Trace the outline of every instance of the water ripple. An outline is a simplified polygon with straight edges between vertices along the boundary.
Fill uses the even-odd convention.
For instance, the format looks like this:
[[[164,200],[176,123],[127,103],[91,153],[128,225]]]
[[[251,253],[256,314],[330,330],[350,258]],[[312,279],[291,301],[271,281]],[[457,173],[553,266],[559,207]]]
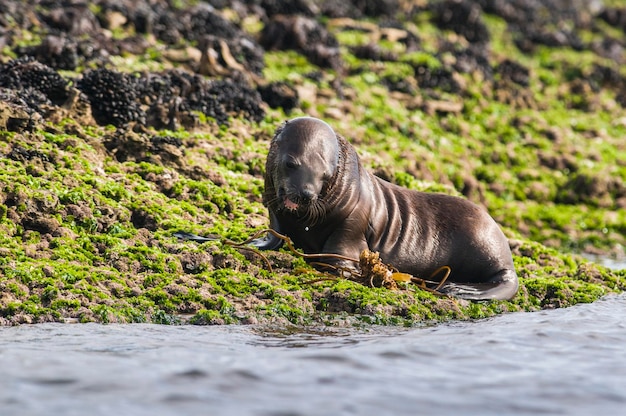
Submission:
[[[626,314],[626,295],[610,296],[596,303],[559,310],[512,314],[489,319],[417,329],[377,328],[362,329],[330,328],[211,327],[140,325],[67,325],[53,324],[0,328],[0,407],[2,416],[95,415],[168,416],[218,414],[257,415],[358,415],[461,414],[465,415],[620,414],[626,402],[626,333],[623,318]]]

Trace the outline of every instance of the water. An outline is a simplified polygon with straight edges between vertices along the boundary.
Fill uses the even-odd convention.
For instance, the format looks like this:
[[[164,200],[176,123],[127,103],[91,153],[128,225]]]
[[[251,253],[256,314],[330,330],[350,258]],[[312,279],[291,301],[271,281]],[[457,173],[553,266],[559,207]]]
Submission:
[[[626,294],[609,296],[597,302],[559,310],[512,314],[476,322],[458,323],[418,329],[379,328],[363,329],[325,329],[291,330],[240,326],[211,327],[142,325],[54,324],[0,328],[0,414],[4,416],[53,415],[153,415],[417,415],[505,415],[556,415],[621,414],[626,404]]]

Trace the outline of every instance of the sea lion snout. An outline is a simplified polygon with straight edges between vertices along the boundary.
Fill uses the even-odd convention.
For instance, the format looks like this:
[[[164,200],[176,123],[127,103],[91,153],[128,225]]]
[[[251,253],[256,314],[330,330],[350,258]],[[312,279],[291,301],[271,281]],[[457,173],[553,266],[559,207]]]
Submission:
[[[317,195],[316,194],[313,190],[306,188],[301,190],[297,193],[296,197],[301,203],[305,204],[309,204],[315,199]]]
[[[281,187],[278,192],[278,199],[282,202],[284,207],[290,211],[304,210],[316,201],[318,197],[317,193],[310,187],[296,188],[289,189]]]

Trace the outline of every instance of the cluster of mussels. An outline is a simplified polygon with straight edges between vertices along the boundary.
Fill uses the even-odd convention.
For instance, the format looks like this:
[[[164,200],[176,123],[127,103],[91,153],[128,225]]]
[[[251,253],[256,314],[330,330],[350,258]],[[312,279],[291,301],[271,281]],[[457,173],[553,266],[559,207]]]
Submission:
[[[489,64],[490,34],[482,19],[485,12],[505,19],[519,49],[531,53],[538,45],[559,46],[590,50],[617,61],[624,60],[624,41],[608,36],[600,43],[587,43],[577,35],[580,28],[596,30],[600,21],[624,30],[626,26],[626,9],[611,8],[585,0],[570,1],[562,0],[448,0],[424,2],[405,2],[398,0],[351,0],[340,2],[329,0],[299,0],[288,2],[273,0],[210,0],[202,2],[176,2],[145,0],[33,0],[25,4],[18,0],[8,0],[0,3],[0,48],[8,48],[17,58],[0,60],[0,97],[5,103],[42,119],[51,106],[70,107],[78,102],[89,105],[96,123],[123,126],[133,122],[157,128],[187,127],[197,123],[197,111],[223,125],[232,114],[258,121],[265,116],[264,106],[281,107],[288,112],[299,104],[297,89],[284,82],[271,83],[263,79],[264,51],[272,49],[294,49],[321,67],[333,69],[340,79],[344,66],[337,40],[318,17],[357,19],[370,16],[378,17],[381,28],[404,28],[403,22],[427,10],[433,23],[442,29],[459,33],[469,44],[460,50],[457,45],[441,45],[442,50],[455,56],[455,64],[433,69],[425,65],[415,67],[415,83],[389,79],[383,80],[389,89],[414,94],[416,84],[422,89],[438,89],[454,93],[460,90],[453,72],[482,72],[486,79],[508,80],[523,87],[528,81],[528,70],[517,63],[508,61],[494,67]],[[189,45],[195,45],[196,54],[192,56],[169,54],[167,59],[176,61],[178,69],[130,74],[116,71],[110,57],[130,54],[148,56],[157,43],[171,50],[184,50]],[[591,87],[609,85],[626,92],[626,79],[611,67],[597,68],[590,78]],[[399,57],[372,44],[352,48],[352,53],[362,59],[395,60]],[[264,26],[254,37],[242,28],[245,20],[252,15]],[[33,125],[33,116],[25,122],[13,122],[11,117],[0,117],[4,128],[22,128]],[[418,34],[405,30],[406,51],[420,49]],[[23,45],[20,36],[28,31],[42,35],[39,44]],[[58,73],[62,70],[74,71],[76,78],[69,78]],[[619,103],[626,106],[626,98]]]

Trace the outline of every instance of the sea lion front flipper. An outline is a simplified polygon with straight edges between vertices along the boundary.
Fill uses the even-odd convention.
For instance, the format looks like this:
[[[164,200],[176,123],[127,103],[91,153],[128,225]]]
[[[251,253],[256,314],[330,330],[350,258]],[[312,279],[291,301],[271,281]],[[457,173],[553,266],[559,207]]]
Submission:
[[[216,237],[204,237],[194,234],[186,232],[182,232],[181,231],[173,233],[173,236],[179,238],[177,239],[193,241],[201,243],[211,241],[216,241],[220,239]]]
[[[283,240],[277,237],[270,233],[267,233],[267,235],[263,237],[252,240],[249,244],[261,250],[274,250],[280,248],[283,242]],[[211,241],[218,241],[221,239],[216,236],[205,237],[201,236],[191,233],[179,231],[174,233],[173,232],[173,236],[181,240],[192,241],[200,243]]]
[[[249,244],[261,250],[276,250],[282,246],[283,240],[268,232],[264,237],[262,237],[252,240]]]
[[[284,240],[278,237],[272,233],[268,232],[264,237],[257,238],[248,243],[260,250],[276,250],[280,248],[283,244]],[[274,214],[270,212],[270,228],[280,234],[282,233],[279,226],[279,222]]]

